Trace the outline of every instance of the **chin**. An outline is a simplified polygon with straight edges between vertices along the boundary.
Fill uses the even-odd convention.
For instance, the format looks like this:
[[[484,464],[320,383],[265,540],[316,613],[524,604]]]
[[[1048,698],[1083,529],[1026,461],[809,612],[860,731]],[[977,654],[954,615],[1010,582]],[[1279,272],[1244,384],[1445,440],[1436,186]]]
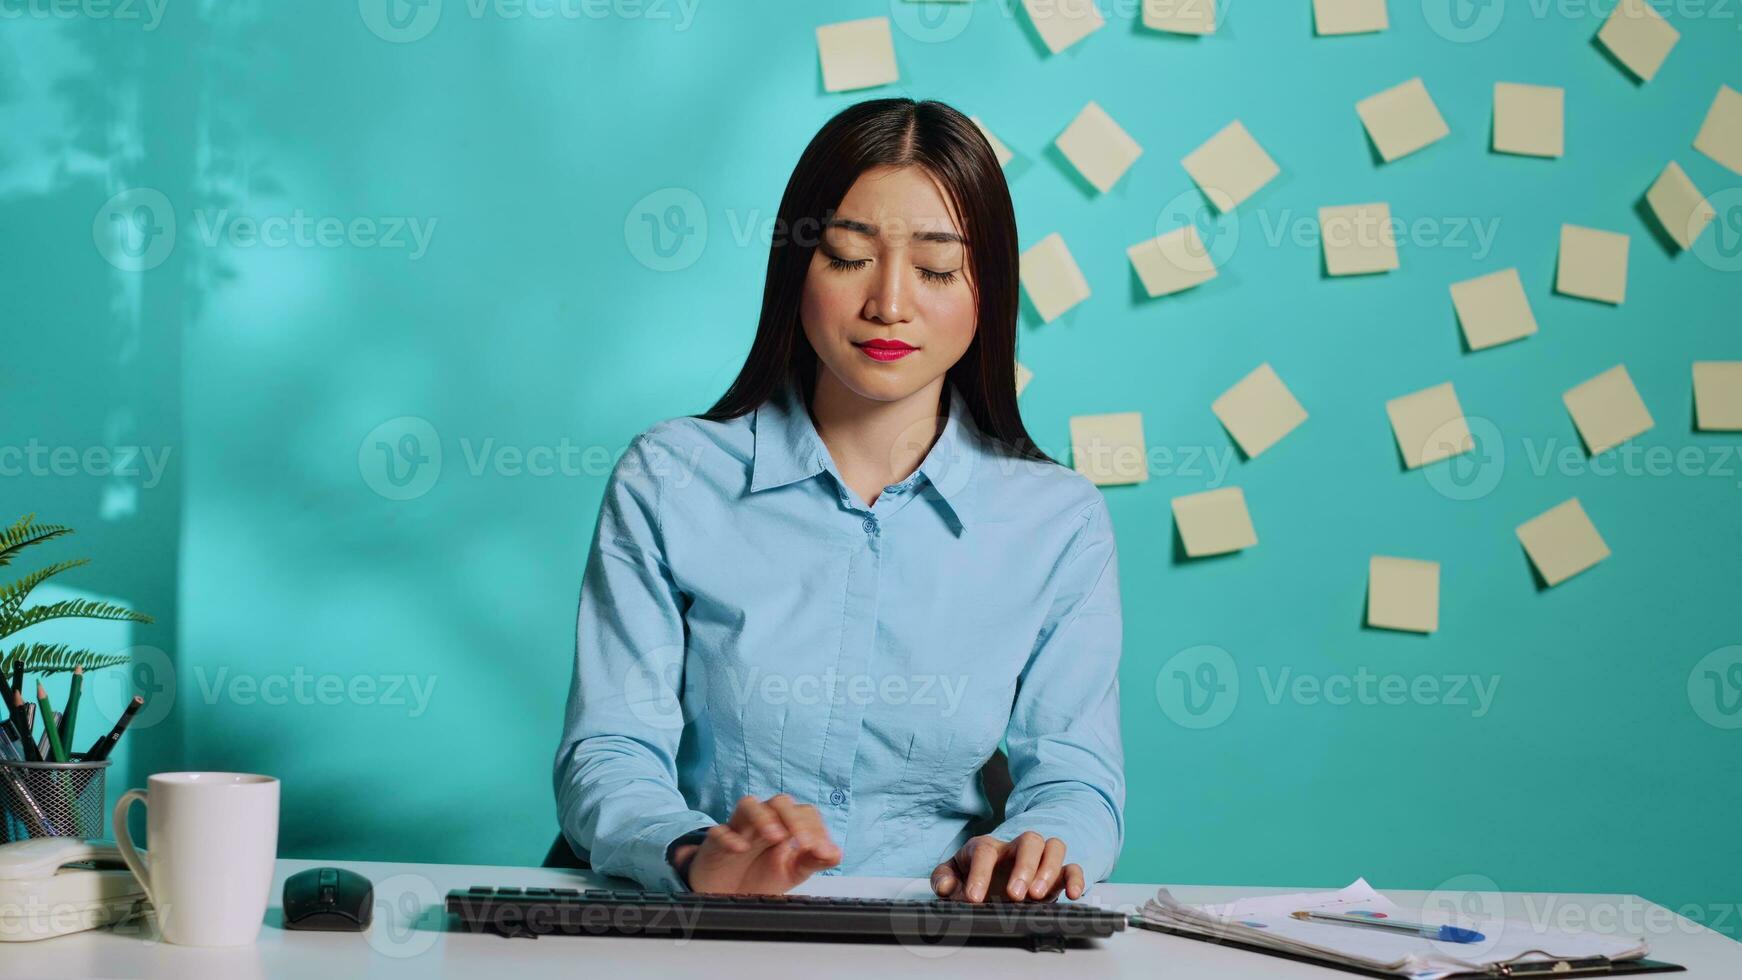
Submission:
[[[855,365],[851,372],[835,372],[845,386],[866,399],[887,402],[897,401],[912,395],[934,380],[932,376],[924,376],[903,363]]]

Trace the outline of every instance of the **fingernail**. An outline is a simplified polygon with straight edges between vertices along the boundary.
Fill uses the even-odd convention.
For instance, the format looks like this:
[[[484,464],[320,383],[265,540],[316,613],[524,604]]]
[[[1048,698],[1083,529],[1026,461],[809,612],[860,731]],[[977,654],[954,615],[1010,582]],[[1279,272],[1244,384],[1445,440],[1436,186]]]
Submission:
[[[1020,898],[1023,893],[1026,886],[1026,880],[1019,878],[1011,880],[1008,890],[1012,897]]]

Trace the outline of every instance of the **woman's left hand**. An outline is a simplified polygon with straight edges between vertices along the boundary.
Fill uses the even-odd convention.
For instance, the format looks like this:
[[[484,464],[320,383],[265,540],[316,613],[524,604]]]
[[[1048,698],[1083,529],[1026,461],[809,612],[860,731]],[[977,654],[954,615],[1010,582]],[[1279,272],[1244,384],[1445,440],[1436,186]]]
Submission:
[[[1072,899],[1080,898],[1087,888],[1082,870],[1078,864],[1062,864],[1067,848],[1060,838],[1045,838],[1029,830],[1009,842],[986,835],[970,838],[952,859],[936,867],[931,876],[931,885],[938,896],[976,903],[987,900],[1032,901],[1053,901],[1062,892]]]

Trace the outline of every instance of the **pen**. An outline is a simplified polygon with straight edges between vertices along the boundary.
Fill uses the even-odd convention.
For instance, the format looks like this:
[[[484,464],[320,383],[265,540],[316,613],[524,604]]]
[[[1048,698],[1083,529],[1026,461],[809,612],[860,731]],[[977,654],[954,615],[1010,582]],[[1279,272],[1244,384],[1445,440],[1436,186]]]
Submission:
[[[20,735],[20,749],[26,762],[43,762],[32,735],[32,727],[29,713],[27,712],[20,693],[11,690],[13,726]]]
[[[68,758],[56,724],[55,715],[45,686],[39,681],[37,692],[37,700],[43,725],[53,759],[56,763],[66,763]]]
[[[1436,926],[1378,917],[1383,913],[1373,913],[1353,915],[1304,910],[1291,913],[1292,917],[1305,921],[1319,921],[1337,924],[1369,927],[1409,933],[1444,942],[1461,943],[1482,942],[1486,937],[1478,931],[1446,925]]]
[[[85,755],[86,761],[101,761],[107,759],[124,731],[144,704],[144,697],[135,695],[111,731],[98,739]]]
[[[84,677],[84,670],[82,665],[74,668],[65,710],[59,721],[60,739],[64,747],[70,749],[73,743],[77,715]]]

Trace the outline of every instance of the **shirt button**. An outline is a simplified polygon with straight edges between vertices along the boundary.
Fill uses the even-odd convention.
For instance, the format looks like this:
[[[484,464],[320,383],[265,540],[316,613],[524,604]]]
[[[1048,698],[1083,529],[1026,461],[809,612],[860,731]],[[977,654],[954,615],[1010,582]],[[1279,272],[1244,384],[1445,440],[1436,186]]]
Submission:
[[[832,805],[839,806],[843,806],[846,800],[846,795],[842,790],[836,789],[830,793],[829,801]]]
[[[879,529],[877,518],[868,515],[863,522],[863,527],[867,534],[876,535]]]

